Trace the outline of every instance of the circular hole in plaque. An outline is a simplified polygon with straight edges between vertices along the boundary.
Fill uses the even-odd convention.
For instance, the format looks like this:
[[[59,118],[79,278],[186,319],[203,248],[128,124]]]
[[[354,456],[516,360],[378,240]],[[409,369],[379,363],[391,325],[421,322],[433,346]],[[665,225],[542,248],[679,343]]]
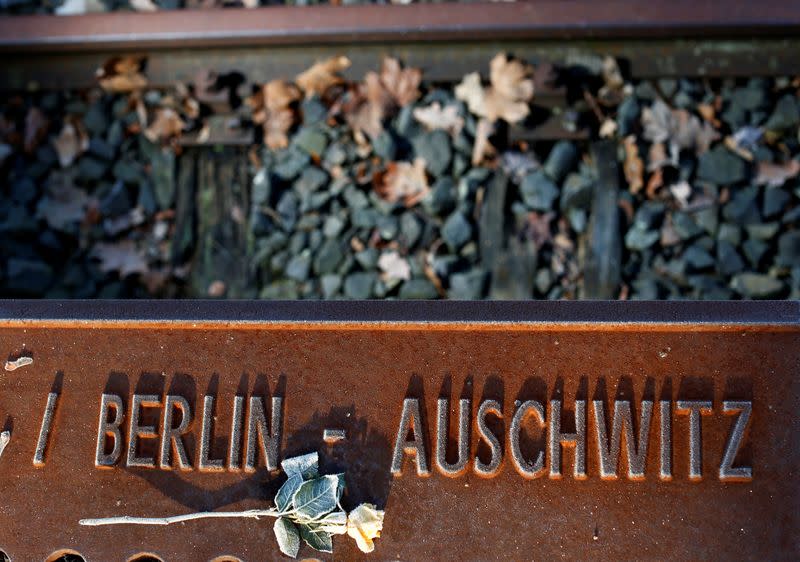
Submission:
[[[147,552],[143,552],[135,555],[129,558],[126,562],[164,562],[164,560],[156,555],[152,553]]]
[[[44,562],[85,562],[85,559],[76,551],[69,549],[62,549],[56,552],[55,552],[48,557]]]
[[[209,561],[211,562],[243,562],[242,560],[236,557],[223,555],[224,556],[218,556]]]
[[[10,558],[4,551],[0,550],[0,562],[10,562],[11,559]]]

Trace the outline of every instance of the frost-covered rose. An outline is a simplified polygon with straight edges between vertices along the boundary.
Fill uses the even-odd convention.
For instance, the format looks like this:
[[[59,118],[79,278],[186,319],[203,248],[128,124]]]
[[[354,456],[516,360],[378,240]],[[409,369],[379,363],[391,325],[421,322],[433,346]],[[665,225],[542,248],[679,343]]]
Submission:
[[[355,539],[359,548],[363,552],[368,553],[374,551],[374,546],[373,539],[380,537],[380,533],[383,527],[384,511],[376,509],[376,506],[371,504],[362,504],[349,513],[347,520],[347,534],[351,537]]]

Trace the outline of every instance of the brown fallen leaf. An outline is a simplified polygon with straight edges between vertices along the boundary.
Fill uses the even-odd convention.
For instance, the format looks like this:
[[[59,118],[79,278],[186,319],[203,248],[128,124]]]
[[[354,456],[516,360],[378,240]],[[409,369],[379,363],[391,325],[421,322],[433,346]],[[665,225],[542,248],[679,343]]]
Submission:
[[[39,143],[46,137],[49,121],[42,111],[33,105],[28,111],[25,118],[24,145],[24,152],[31,153],[37,148]]]
[[[673,109],[659,98],[652,105],[643,109],[641,119],[644,129],[643,136],[648,140],[655,143],[665,143],[669,145],[671,154],[676,158],[678,152],[682,149],[693,149],[696,155],[700,155],[708,150],[712,142],[720,137],[719,133],[707,122],[703,122],[696,116],[683,109]]]
[[[114,56],[107,60],[102,67],[98,68],[96,72],[96,76],[101,87],[108,92],[115,93],[126,93],[142,89],[147,86],[147,80],[143,73],[146,62],[146,57],[138,56]]]
[[[629,135],[624,139],[623,144],[625,151],[625,157],[623,169],[630,193],[634,195],[640,192],[644,185],[644,164],[640,156],[635,136]]]
[[[673,224],[671,214],[667,214],[660,231],[660,244],[664,247],[672,246],[680,243],[681,239]]]
[[[756,185],[766,185],[770,187],[780,187],[789,179],[796,177],[800,171],[800,161],[792,159],[783,164],[775,164],[770,162],[760,161],[757,164],[757,169],[756,176],[754,181]]]
[[[271,150],[288,147],[288,133],[295,121],[296,111],[290,106],[301,98],[300,90],[294,85],[282,80],[273,80],[266,84],[246,100],[246,104],[251,108],[254,122],[262,126],[264,131],[264,142]]]
[[[447,131],[454,137],[458,135],[464,126],[464,119],[460,116],[456,105],[448,105],[443,108],[439,102],[433,102],[429,107],[418,107],[413,110],[413,114],[414,118],[429,130],[434,130],[439,129]]]
[[[422,76],[421,70],[417,68],[403,67],[398,59],[391,57],[384,57],[380,75],[380,82],[383,87],[389,94],[397,106],[403,107],[417,100],[420,96],[419,86]]]
[[[546,244],[552,242],[553,239],[551,229],[551,224],[555,216],[553,212],[544,213],[533,211],[527,214],[522,231],[524,237],[533,243],[537,250],[542,248]]]
[[[480,117],[484,117],[492,123],[501,118],[512,125],[526,118],[530,111],[529,104],[534,94],[533,67],[515,59],[511,59],[501,52],[493,58],[490,64],[490,86],[483,88],[478,72],[466,75],[455,89],[456,97],[465,102],[472,113]]]
[[[597,98],[600,103],[607,107],[619,105],[624,98],[625,94],[625,82],[616,59],[610,56],[606,56],[603,61],[602,66],[602,76],[605,84],[598,90]]]
[[[392,162],[387,165],[387,171],[374,186],[376,193],[383,199],[392,203],[400,201],[407,207],[411,207],[417,204],[430,190],[425,169],[425,160],[421,158],[416,158],[413,163],[405,162]]]
[[[100,261],[99,265],[101,270],[106,273],[111,272],[118,272],[120,278],[124,278],[132,274],[143,274],[148,271],[148,267],[144,257],[143,253],[139,251],[131,240],[125,240],[115,243],[108,243],[100,242],[95,245],[90,256]]]
[[[332,86],[340,84],[345,80],[338,74],[350,66],[351,62],[346,56],[337,56],[316,63],[307,70],[296,76],[295,81],[299,88],[304,92],[306,97],[310,97],[316,94],[321,96]]]
[[[221,280],[215,280],[209,284],[207,291],[207,295],[212,298],[220,298],[224,296],[226,292],[227,288],[225,282]]]
[[[154,12],[159,10],[158,6],[151,0],[130,0],[129,2],[131,7],[136,11],[145,12]]]
[[[680,181],[669,186],[669,191],[678,203],[679,208],[684,209],[688,207],[690,198],[692,194],[692,187],[687,181]]]
[[[152,142],[163,142],[180,136],[186,125],[176,110],[166,107],[160,107],[156,112],[156,116],[152,123],[144,131],[144,135]]]
[[[57,153],[60,165],[66,167],[72,164],[78,156],[87,150],[89,145],[89,138],[81,123],[76,119],[68,117],[65,122],[59,135],[51,141]]]

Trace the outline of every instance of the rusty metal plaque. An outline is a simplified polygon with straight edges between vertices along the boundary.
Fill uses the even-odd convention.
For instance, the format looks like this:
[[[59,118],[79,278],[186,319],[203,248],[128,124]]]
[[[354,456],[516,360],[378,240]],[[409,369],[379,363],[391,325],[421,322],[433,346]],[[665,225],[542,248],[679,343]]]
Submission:
[[[800,303],[455,303],[46,302],[0,301],[0,344],[6,369],[0,372],[0,423],[7,441],[0,457],[0,548],[14,561],[49,560],[55,553],[74,552],[88,561],[129,561],[146,552],[162,560],[281,560],[274,517],[191,519],[168,525],[121,524],[90,526],[80,520],[268,510],[286,499],[287,459],[317,452],[320,475],[344,474],[344,493],[339,501],[349,524],[356,506],[371,503],[384,512],[383,529],[368,555],[350,533],[332,536],[332,553],[320,553],[301,543],[298,558],[400,560],[711,559],[796,559],[800,556]],[[301,513],[297,490],[283,513]]]

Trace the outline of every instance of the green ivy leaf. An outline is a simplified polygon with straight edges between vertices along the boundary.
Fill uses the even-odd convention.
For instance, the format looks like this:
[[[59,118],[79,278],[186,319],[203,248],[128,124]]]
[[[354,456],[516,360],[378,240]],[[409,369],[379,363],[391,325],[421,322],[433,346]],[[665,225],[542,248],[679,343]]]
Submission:
[[[278,544],[280,551],[284,554],[293,558],[297,556],[300,545],[300,534],[296,526],[285,517],[279,517],[275,522],[273,528]]]
[[[307,454],[283,460],[281,465],[285,473],[289,476],[296,474],[300,474],[304,480],[318,477],[318,465],[319,461],[317,452]]]
[[[291,506],[293,496],[304,481],[300,474],[294,474],[281,486],[276,495],[274,501],[277,508],[280,512],[284,512],[287,508]]]
[[[335,475],[327,475],[303,482],[294,494],[292,502],[298,517],[313,520],[320,518],[335,509],[338,501],[338,495],[339,477]]]
[[[332,535],[316,526],[312,525],[299,524],[300,535],[306,544],[317,551],[329,553],[333,553]]]

